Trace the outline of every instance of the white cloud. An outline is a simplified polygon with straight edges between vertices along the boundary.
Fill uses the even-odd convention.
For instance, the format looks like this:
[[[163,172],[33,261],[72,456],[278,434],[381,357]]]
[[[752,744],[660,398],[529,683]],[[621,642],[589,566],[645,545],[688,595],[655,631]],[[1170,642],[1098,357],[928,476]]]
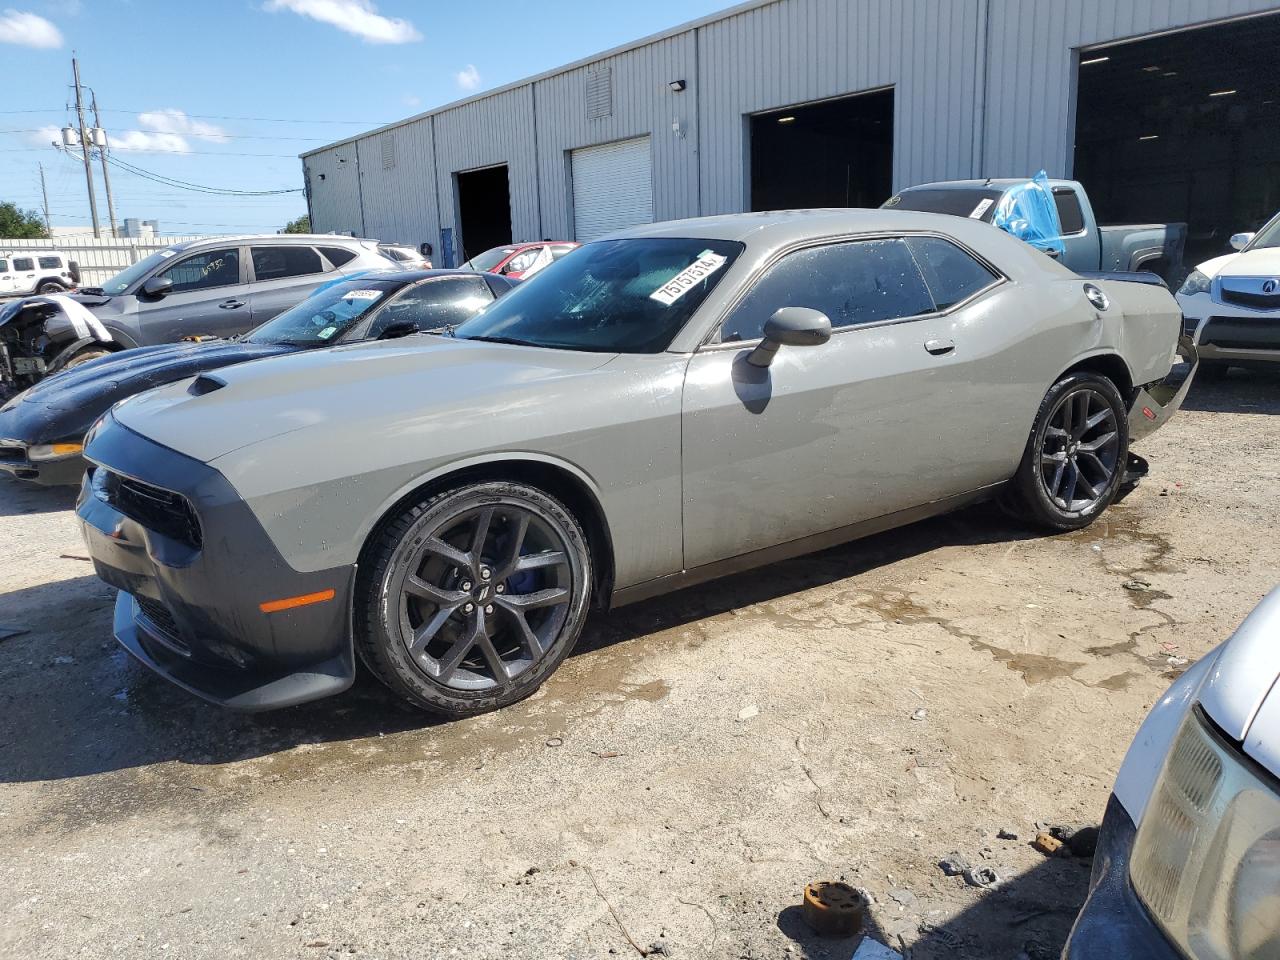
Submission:
[[[465,91],[473,91],[478,89],[481,85],[481,77],[478,70],[474,64],[468,64],[464,69],[455,74],[455,79],[459,88]]]
[[[9,8],[0,13],[0,42],[9,43],[41,49],[56,49],[62,46],[63,38],[59,30],[52,22],[36,14]]]
[[[138,115],[138,122],[141,127],[154,133],[186,135],[210,142],[221,143],[228,142],[229,138],[225,130],[214,124],[191,118],[182,111],[174,108],[166,108],[142,113]]]
[[[52,142],[61,145],[62,141],[61,127],[55,125],[47,125],[43,126],[33,133],[28,134],[28,139],[33,145],[44,146],[49,146]]]
[[[382,44],[401,44],[422,40],[422,36],[412,23],[404,19],[386,17],[379,14],[371,0],[268,0],[264,9],[273,12],[286,10],[333,26],[359,37],[369,43]]]
[[[191,152],[191,146],[185,137],[174,133],[129,130],[121,133],[111,133],[109,141],[111,149],[122,151],[187,153]]]

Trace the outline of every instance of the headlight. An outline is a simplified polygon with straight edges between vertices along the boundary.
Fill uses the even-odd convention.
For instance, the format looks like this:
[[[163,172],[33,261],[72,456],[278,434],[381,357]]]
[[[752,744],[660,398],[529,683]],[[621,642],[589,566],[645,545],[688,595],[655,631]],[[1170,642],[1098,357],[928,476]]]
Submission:
[[[1132,886],[1168,936],[1187,956],[1200,960],[1261,960],[1275,957],[1280,938],[1280,795],[1274,782],[1206,724],[1197,711],[1190,712],[1171,749],[1137,833],[1130,868]]]
[[[29,446],[27,452],[28,458],[32,461],[46,461],[60,459],[81,454],[83,450],[83,443],[54,443],[52,444],[37,444]]]
[[[1199,270],[1193,270],[1188,276],[1177,292],[1181,295],[1189,295],[1210,292],[1212,280]]]

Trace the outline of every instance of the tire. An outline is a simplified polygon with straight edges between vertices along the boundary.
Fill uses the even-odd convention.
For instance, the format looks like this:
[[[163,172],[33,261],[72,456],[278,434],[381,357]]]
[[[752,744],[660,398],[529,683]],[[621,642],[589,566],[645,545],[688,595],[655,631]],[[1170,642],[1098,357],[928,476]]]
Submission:
[[[439,492],[405,508],[375,531],[362,557],[354,601],[355,641],[363,663],[391,690],[421,708],[450,717],[464,717],[504,707],[531,695],[573,650],[585,620],[591,595],[592,559],[581,525],[562,503],[537,488],[513,482],[498,481],[467,484]]]
[[[1026,522],[1055,531],[1077,530],[1089,525],[1112,503],[1122,484],[1128,457],[1129,435],[1125,403],[1113,382],[1100,374],[1082,371],[1066,374],[1050,388],[1039,408],[1022,460],[1005,496],[1007,510]]]
[[[68,288],[56,281],[42,281],[36,288],[36,293],[40,295],[48,295],[66,292]]]
[[[88,362],[110,355],[111,351],[105,349],[95,348],[87,348],[76,354],[61,367],[61,370],[67,370]]]

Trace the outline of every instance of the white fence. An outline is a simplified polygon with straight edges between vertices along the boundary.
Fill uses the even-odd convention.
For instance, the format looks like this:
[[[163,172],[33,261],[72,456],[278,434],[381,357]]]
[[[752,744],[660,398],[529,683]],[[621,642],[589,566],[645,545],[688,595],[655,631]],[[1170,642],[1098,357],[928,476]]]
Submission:
[[[158,251],[180,242],[200,239],[201,235],[137,238],[95,238],[91,236],[67,236],[48,239],[16,239],[0,238],[0,254],[25,250],[56,250],[64,253],[81,267],[81,286],[98,286],[126,267]]]

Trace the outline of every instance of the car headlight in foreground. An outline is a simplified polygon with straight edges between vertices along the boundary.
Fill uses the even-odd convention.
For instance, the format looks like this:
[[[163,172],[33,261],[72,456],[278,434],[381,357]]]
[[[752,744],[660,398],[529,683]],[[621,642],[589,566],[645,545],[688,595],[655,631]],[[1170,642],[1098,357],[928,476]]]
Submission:
[[[1280,794],[1274,781],[1208,725],[1197,710],[1188,714],[1170,752],[1136,836],[1130,870],[1132,886],[1167,935],[1187,955],[1198,960],[1260,960],[1280,956]]]
[[[1192,271],[1187,277],[1177,292],[1180,295],[1190,295],[1210,292],[1212,280],[1198,269]]]

